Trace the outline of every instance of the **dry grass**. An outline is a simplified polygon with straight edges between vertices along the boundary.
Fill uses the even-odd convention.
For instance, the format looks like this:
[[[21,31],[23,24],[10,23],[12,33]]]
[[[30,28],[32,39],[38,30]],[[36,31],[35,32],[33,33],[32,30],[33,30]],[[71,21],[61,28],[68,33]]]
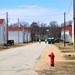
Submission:
[[[49,68],[41,70],[37,70],[36,72],[38,72],[38,75],[75,75],[75,62],[67,62],[69,63],[65,62],[56,62],[56,65],[53,67],[52,67],[49,65],[48,64],[46,65],[50,67]],[[61,64],[62,64],[62,65],[61,66]]]
[[[75,38],[74,40],[74,51],[75,49]]]
[[[57,43],[59,44],[55,44],[57,47],[58,45],[58,47],[62,52],[66,53],[69,52],[67,53],[71,52],[74,52],[72,43],[71,45],[66,44],[64,47],[64,43]]]
[[[24,46],[29,45],[35,43],[33,42],[34,43],[29,43],[17,44],[9,46],[4,46],[0,45],[0,51],[1,51],[13,48]]]
[[[74,55],[75,51],[73,49],[73,45],[71,43],[70,45],[66,44],[65,48],[63,44],[64,43],[60,44],[55,44],[58,46],[62,53],[64,53],[64,57],[68,60],[75,60],[75,53]]]
[[[71,55],[69,54],[70,55],[65,55],[66,59],[69,60],[75,60],[75,55]]]
[[[0,44],[0,51],[6,50],[7,49],[19,47],[24,46],[24,44],[20,45],[22,44],[15,44],[17,45],[5,46],[1,46]]]
[[[68,61],[66,62],[66,59],[62,61],[55,61],[55,66],[53,67],[50,66],[49,62],[47,61],[47,57],[46,56],[47,56],[46,53],[48,54],[47,51],[48,51],[48,49],[49,49],[50,52],[50,49],[49,48],[52,48],[53,47],[54,48],[53,46],[51,47],[50,45],[49,48],[46,48],[47,50],[43,52],[42,56],[41,57],[36,65],[36,67],[39,67],[34,70],[38,73],[38,75],[75,75],[75,62],[69,61],[69,62]],[[59,47],[60,50],[61,50],[60,53],[57,53],[58,56],[60,57],[59,55],[62,53],[65,54],[65,53],[71,53],[71,52],[74,52],[72,46],[68,46],[66,45],[66,47],[65,48],[63,43],[54,44]],[[70,60],[74,60],[75,56],[73,55],[73,56],[69,56],[69,58],[67,58],[68,57],[68,55],[65,56],[65,58],[67,58],[67,60],[71,59]],[[64,53],[63,51],[65,51]],[[39,66],[37,66],[39,64]],[[60,60],[60,59],[57,59]],[[56,51],[58,51],[56,50]],[[56,56],[55,57],[56,58]],[[42,61],[44,61],[42,62]],[[55,48],[56,49],[56,48]],[[46,55],[46,56],[45,55]]]

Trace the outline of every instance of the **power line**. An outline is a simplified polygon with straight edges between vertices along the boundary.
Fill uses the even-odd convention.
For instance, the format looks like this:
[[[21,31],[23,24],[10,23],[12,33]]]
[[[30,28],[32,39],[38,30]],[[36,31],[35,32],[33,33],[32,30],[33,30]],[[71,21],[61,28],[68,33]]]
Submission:
[[[67,14],[66,17],[68,20],[73,20],[72,18],[70,19],[70,16],[69,18]]]
[[[31,16],[27,16],[23,15],[25,16],[15,15],[9,15],[11,16],[15,17],[13,16],[18,17],[43,17],[54,16],[63,15],[63,13],[58,13],[60,14],[55,14],[47,15],[43,15]]]
[[[72,6],[72,0],[71,1],[71,3],[69,8],[66,14],[69,14],[70,11]]]
[[[0,16],[3,15],[7,14],[6,13],[2,13],[1,15],[0,13]]]

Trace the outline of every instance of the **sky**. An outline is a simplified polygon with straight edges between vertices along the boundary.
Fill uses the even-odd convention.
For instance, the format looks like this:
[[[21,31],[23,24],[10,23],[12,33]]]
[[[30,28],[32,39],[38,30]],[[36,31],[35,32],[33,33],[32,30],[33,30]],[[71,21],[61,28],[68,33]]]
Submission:
[[[49,22],[53,21],[57,21],[59,25],[60,24],[64,22],[63,18],[64,20],[64,12],[66,12],[66,21],[73,20],[73,5],[72,0],[0,0],[0,18],[2,18],[6,19],[6,12],[8,12],[8,16],[9,24],[13,23],[17,23],[18,21],[18,17],[21,23],[22,22],[28,22],[30,24],[33,22],[38,22],[43,23],[41,22],[49,24]]]

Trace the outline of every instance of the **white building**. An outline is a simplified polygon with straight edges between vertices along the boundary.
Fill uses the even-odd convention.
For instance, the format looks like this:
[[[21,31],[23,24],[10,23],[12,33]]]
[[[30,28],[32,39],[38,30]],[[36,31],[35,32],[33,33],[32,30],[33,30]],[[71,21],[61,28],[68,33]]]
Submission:
[[[22,27],[23,28],[19,27],[21,28],[15,27],[9,27],[8,30],[8,39],[10,40],[14,40],[15,45],[16,44],[19,43],[30,42],[31,40],[30,32],[28,32],[29,30]]]
[[[5,26],[6,24],[4,19],[0,19],[0,45],[4,45],[4,44],[6,40],[5,37],[6,39],[5,32]]]
[[[72,42],[72,26],[66,26],[65,29],[65,42]],[[61,38],[60,39],[64,41],[64,28],[62,28],[61,33]]]
[[[72,41],[74,44],[74,23],[72,23]]]
[[[28,42],[32,41],[31,40],[31,33],[29,29],[28,31]]]
[[[14,44],[20,43],[29,42],[31,41],[31,33],[29,29],[26,29],[22,27],[17,28],[19,27],[8,27],[8,40],[14,40]],[[6,27],[6,23],[4,19],[0,19],[0,45],[8,44],[7,43],[7,34],[6,36],[7,32],[6,34],[7,28]]]

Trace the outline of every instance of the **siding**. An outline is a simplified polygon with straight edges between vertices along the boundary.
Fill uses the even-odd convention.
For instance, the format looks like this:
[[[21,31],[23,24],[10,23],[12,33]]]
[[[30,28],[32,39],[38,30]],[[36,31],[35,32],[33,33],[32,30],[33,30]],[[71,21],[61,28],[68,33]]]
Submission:
[[[65,31],[65,41],[68,42],[72,42],[72,38],[69,34],[69,31]],[[61,32],[61,38],[60,39],[64,41],[64,32]]]
[[[4,28],[4,22],[1,26],[0,24],[0,45],[4,45],[5,41],[5,36],[6,38]]]
[[[9,37],[7,38],[10,40],[14,40],[15,45],[16,44],[19,43],[23,43],[23,32],[21,31],[19,31],[19,37],[18,36],[18,31],[9,31],[8,34]],[[18,37],[19,38],[19,42],[18,39]]]
[[[28,41],[27,36],[28,38],[27,32],[25,32],[25,42],[27,42]]]
[[[28,33],[28,42],[32,41],[31,40],[31,33]]]

